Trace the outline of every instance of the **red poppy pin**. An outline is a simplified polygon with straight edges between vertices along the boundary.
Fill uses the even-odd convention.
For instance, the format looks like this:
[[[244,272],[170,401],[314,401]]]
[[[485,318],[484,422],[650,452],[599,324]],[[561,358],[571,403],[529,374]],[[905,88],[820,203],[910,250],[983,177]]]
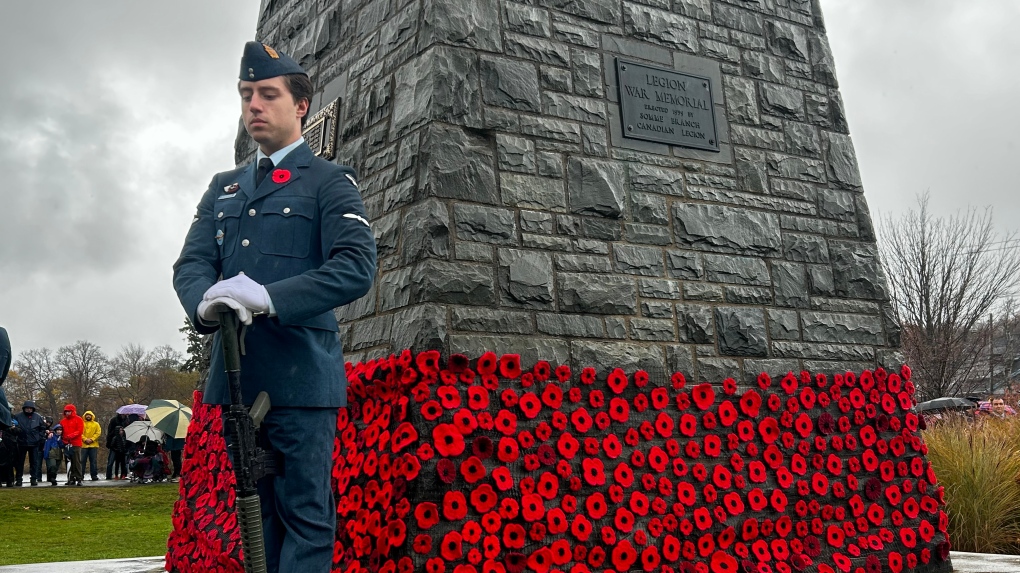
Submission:
[[[289,170],[283,169],[275,169],[272,174],[272,179],[274,183],[280,184],[288,182],[291,178],[291,174]]]

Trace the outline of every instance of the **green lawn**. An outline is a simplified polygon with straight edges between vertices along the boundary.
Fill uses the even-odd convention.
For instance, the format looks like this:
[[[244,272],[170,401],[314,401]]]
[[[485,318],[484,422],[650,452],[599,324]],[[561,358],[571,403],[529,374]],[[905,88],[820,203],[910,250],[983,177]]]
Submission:
[[[166,552],[166,541],[171,529],[172,506],[178,497],[178,484],[149,484],[114,487],[81,487],[77,488],[44,486],[0,489],[0,565],[155,556]]]

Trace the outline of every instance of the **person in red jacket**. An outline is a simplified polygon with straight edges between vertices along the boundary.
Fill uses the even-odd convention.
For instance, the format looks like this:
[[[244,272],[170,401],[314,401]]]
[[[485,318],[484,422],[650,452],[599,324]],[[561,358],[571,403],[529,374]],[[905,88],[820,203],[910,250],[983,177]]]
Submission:
[[[72,404],[67,404],[63,410],[64,417],[61,423],[63,430],[63,440],[70,448],[69,456],[70,460],[70,467],[65,485],[71,486],[76,485],[81,487],[83,478],[81,460],[82,437],[84,429],[84,421],[76,412],[76,407]]]

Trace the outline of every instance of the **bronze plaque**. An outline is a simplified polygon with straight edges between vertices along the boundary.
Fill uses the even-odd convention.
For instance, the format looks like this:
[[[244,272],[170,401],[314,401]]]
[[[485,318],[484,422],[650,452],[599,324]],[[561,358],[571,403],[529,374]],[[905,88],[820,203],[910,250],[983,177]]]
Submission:
[[[712,84],[709,78],[663,68],[616,59],[623,136],[630,138],[718,152],[720,148],[716,129]]]
[[[306,142],[315,155],[327,160],[333,160],[336,155],[336,144],[338,129],[338,120],[340,109],[340,99],[338,98],[328,104],[307,120],[303,133]]]

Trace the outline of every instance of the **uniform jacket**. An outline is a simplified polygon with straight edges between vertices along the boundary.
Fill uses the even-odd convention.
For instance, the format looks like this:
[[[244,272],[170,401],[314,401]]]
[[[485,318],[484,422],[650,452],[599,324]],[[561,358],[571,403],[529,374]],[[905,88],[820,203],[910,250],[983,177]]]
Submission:
[[[244,403],[251,404],[260,391],[268,391],[273,406],[300,407],[338,407],[346,405],[346,378],[334,309],[362,297],[370,287],[376,271],[376,247],[352,170],[315,157],[305,143],[292,150],[256,189],[254,164],[216,175],[200,202],[179,259],[174,266],[174,285],[182,305],[198,331],[205,334],[218,330],[199,321],[196,310],[206,290],[220,278],[231,278],[242,272],[266,287],[277,313],[274,317],[258,316],[246,330],[244,344],[246,352],[241,358],[241,375]],[[218,332],[213,343],[210,374],[203,400],[213,404],[228,404],[229,398]]]
[[[65,416],[61,418],[60,424],[63,428],[63,439],[65,443],[77,447],[82,447],[82,436],[84,429],[84,421],[76,412],[76,407],[72,404],[67,404],[63,410],[71,410],[72,414],[69,418]]]
[[[39,413],[35,411],[36,407],[34,401],[29,400],[24,403],[20,412],[14,417],[17,421],[20,432],[18,435],[18,444],[22,446],[37,446],[44,443],[45,439],[45,420]],[[24,412],[24,408],[33,408],[33,413],[29,415]]]
[[[96,421],[94,413],[91,411],[86,411],[84,416],[86,417],[84,420],[83,435],[82,434],[83,442],[82,447],[87,448],[97,448],[100,446],[99,439],[102,432],[101,425]],[[85,443],[84,439],[92,439],[93,443]],[[91,416],[91,420],[87,418],[89,416]]]
[[[0,327],[0,428],[11,426],[12,420],[12,414],[11,407],[6,398],[5,392],[3,388],[3,384],[11,367],[12,359],[11,345],[7,331],[2,327]]]

